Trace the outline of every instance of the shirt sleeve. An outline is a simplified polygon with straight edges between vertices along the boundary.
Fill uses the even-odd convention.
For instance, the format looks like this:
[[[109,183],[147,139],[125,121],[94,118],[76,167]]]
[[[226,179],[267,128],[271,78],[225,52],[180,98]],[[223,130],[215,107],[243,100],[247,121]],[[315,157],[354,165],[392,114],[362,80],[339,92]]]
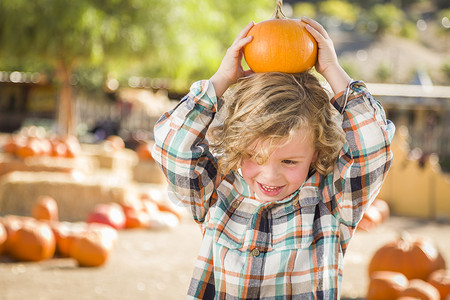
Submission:
[[[210,81],[205,80],[194,83],[191,87],[189,94],[184,97],[174,109],[166,113],[159,119],[154,128],[155,144],[151,154],[164,173],[169,183],[169,193],[175,196],[184,205],[191,208],[194,219],[198,222],[203,222],[210,206],[212,206],[217,198],[215,190],[217,177],[217,163],[216,159],[209,150],[209,144],[205,137],[208,128],[214,118],[220,103],[216,97],[214,88]]]
[[[340,224],[346,228],[343,238],[343,244],[347,243],[366,209],[370,205],[377,195],[392,163],[392,154],[390,146],[395,130],[393,123],[386,119],[382,105],[372,97],[363,82],[356,81],[349,84],[346,90],[336,95],[331,101],[334,107],[341,113],[343,118],[342,127],[345,133],[346,141],[341,150],[334,169],[332,173],[325,177],[324,188],[324,201],[333,215],[338,219]]]

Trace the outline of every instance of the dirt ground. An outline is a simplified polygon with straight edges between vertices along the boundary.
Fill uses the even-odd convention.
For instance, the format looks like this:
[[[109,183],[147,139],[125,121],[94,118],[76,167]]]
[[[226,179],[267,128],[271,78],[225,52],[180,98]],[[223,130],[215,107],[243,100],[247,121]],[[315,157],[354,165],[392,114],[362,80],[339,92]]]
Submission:
[[[97,268],[79,268],[73,260],[65,258],[57,258],[37,263],[15,262],[6,257],[0,257],[0,300],[55,299],[77,300],[87,299],[184,299],[201,239],[200,230],[194,222],[184,221],[179,227],[166,231],[132,230],[120,231],[118,243],[110,259],[104,266]],[[450,262],[450,223],[439,223],[407,218],[391,217],[390,220],[376,228],[371,233],[357,232],[350,245],[344,261],[344,275],[342,299],[364,299],[367,288],[367,266],[372,255],[381,245],[397,237],[399,233],[405,230],[411,233],[431,237],[437,244],[449,264]]]

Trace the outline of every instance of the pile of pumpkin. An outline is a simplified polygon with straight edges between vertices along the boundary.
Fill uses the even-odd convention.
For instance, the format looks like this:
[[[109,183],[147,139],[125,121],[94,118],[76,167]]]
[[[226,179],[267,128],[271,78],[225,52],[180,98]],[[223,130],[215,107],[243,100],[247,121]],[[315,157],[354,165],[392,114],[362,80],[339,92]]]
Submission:
[[[369,264],[368,270],[370,279],[367,295],[367,300],[414,299],[429,300],[450,299],[450,270],[446,269],[446,263],[441,253],[432,240],[425,237],[412,236],[404,233],[401,237],[380,247],[374,254]]]
[[[31,130],[31,133],[22,133],[11,135],[8,141],[3,146],[3,152],[8,153],[20,158],[47,156],[56,157],[73,158],[80,154],[81,148],[78,139],[72,136],[64,138],[54,137],[43,137],[40,135],[33,134]]]
[[[40,195],[32,209],[32,217],[24,216],[8,215],[0,218],[0,255],[7,255],[18,261],[39,261],[51,258],[55,256],[74,258],[80,266],[91,267],[101,266],[108,260],[118,238],[118,230],[128,228],[164,228],[176,226],[182,216],[170,206],[158,204],[146,196],[132,203],[119,203],[98,204],[88,215],[85,222],[58,222],[58,210],[57,203],[52,197]]]

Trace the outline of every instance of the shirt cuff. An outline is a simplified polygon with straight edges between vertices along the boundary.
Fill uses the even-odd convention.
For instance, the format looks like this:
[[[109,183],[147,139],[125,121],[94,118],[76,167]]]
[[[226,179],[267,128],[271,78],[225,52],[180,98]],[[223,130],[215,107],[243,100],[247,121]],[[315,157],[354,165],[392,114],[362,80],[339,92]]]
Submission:
[[[348,85],[345,90],[342,91],[335,95],[330,101],[331,103],[335,108],[337,110],[342,114],[344,111],[346,107],[348,102],[360,95],[365,93],[366,87],[365,83],[361,81],[350,81]]]
[[[218,101],[213,84],[208,80],[203,80],[195,82],[191,87],[189,95],[192,100],[196,103],[215,112],[219,111],[218,110]]]

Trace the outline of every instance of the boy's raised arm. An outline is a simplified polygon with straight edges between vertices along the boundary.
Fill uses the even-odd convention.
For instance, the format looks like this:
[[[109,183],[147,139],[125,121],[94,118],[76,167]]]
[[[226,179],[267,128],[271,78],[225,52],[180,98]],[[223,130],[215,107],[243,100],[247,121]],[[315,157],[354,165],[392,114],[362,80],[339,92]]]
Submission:
[[[392,123],[386,119],[384,110],[379,102],[374,99],[362,82],[354,82],[339,64],[333,43],[325,29],[317,22],[308,18],[301,18],[307,24],[306,29],[311,33],[318,43],[318,58],[315,68],[329,83],[335,95],[331,101],[334,106],[343,116],[342,127],[345,133],[346,141],[339,155],[334,171],[327,176],[324,191],[324,200],[331,212],[343,225],[348,227],[341,239],[341,245],[345,249],[354,228],[358,223],[367,207],[371,204],[380,189],[392,161],[392,154],[390,150],[390,145],[395,129]]]
[[[306,28],[315,39],[318,45],[318,58],[315,67],[316,71],[324,77],[330,85],[334,93],[337,94],[345,89],[351,81],[350,77],[340,65],[334,47],[333,43],[325,29],[317,22],[311,19],[305,17],[301,17],[303,22],[307,23]]]
[[[193,84],[190,91],[173,110],[166,113],[159,119],[154,128],[155,145],[151,154],[166,176],[172,191],[185,206],[190,206],[194,219],[199,222],[203,222],[209,208],[214,204],[216,196],[215,191],[218,175],[216,159],[209,150],[209,145],[205,137],[208,129],[220,105],[220,98],[227,88],[234,83],[241,77],[250,74],[250,70],[244,71],[241,65],[242,55],[242,48],[251,41],[253,37],[246,37],[247,33],[255,23],[251,22],[241,31],[225,55],[217,72],[208,80],[199,81]]]
[[[243,70],[241,63],[243,55],[242,50],[244,46],[252,41],[253,37],[247,35],[250,29],[254,26],[254,22],[252,21],[239,33],[233,43],[228,49],[217,71],[210,79],[215,89],[217,98],[220,98],[223,94],[232,84],[236,83],[239,78],[246,76],[252,73],[252,70]]]

